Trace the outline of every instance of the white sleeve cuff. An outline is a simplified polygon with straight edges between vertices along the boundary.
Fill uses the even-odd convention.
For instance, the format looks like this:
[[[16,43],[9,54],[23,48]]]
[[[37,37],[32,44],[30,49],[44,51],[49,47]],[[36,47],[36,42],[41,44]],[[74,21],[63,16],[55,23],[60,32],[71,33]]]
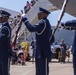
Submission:
[[[28,21],[27,19],[24,23],[28,22]]]

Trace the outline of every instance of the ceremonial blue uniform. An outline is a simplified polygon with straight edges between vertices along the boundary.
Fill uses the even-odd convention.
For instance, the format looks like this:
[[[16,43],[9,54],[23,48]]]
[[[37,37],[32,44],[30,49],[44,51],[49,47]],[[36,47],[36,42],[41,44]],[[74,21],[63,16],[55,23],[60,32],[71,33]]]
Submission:
[[[11,49],[10,45],[11,33],[11,29],[8,23],[9,22],[4,22],[3,24],[2,22],[2,27],[0,29],[0,75],[9,75],[9,61],[8,61],[10,49]],[[0,10],[0,14],[3,16],[0,16],[1,17],[5,16],[6,15],[10,16],[4,11]]]
[[[23,18],[23,20],[26,26],[30,32],[35,32],[36,34],[36,46],[35,55],[36,69],[36,75],[48,75],[49,73],[49,68],[48,63],[49,65],[49,61],[51,58],[52,54],[51,49],[51,45],[49,41],[52,33],[51,26],[47,18],[45,18],[41,20],[40,19],[40,23],[39,21],[37,25],[31,25],[27,19],[28,18]],[[51,43],[54,42],[54,38],[52,38]],[[45,9],[42,9],[42,11],[47,12]]]
[[[73,63],[74,71],[74,75],[76,75],[76,32],[75,30],[75,34],[72,47],[73,59]],[[76,29],[76,20],[71,20],[73,21],[68,21],[65,23],[60,24],[64,27],[70,27],[71,30],[71,27],[75,27]]]

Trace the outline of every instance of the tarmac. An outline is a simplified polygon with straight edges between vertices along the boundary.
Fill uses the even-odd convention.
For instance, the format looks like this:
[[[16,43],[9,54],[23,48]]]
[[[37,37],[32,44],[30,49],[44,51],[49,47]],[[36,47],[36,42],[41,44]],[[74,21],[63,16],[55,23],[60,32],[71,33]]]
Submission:
[[[57,61],[59,60],[53,59],[49,64],[49,72],[50,70],[49,75],[75,75],[73,73],[73,69],[72,56],[71,56],[69,60],[69,61],[68,63],[68,58],[66,58],[66,63],[61,63]],[[10,75],[35,75],[35,61],[34,63],[32,62],[26,62],[26,65],[16,64],[18,65],[11,65],[10,71]]]

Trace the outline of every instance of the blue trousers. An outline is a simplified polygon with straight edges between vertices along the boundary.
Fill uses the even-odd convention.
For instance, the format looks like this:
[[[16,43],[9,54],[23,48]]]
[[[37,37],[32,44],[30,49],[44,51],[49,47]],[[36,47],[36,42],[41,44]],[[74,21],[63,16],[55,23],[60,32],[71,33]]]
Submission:
[[[76,75],[76,54],[73,54],[73,63],[74,75]]]
[[[9,75],[9,70],[8,65],[9,67],[8,60],[9,59],[3,59],[1,60],[0,61],[0,75]]]
[[[45,58],[35,58],[36,71],[36,75],[49,75],[49,59]]]

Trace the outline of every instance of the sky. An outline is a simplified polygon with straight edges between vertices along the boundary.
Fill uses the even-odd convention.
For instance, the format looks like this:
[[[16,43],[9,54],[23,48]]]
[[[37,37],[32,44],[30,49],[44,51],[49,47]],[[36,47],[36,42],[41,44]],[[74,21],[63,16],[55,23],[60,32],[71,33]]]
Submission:
[[[16,11],[20,12],[20,10],[24,10],[23,9],[26,4],[27,0],[0,0],[0,7],[2,7]],[[51,25],[56,25],[57,23],[58,17],[60,13],[60,10],[56,11],[55,11],[51,13],[48,17],[48,18],[50,21]],[[68,20],[71,20],[76,19],[76,18],[73,17],[67,14],[66,13],[62,19],[62,22],[64,22]],[[30,1],[32,0],[28,0]]]
[[[26,3],[28,0],[0,0],[0,7],[2,7],[10,9],[17,11],[19,11],[24,8],[24,7],[26,4]],[[29,0],[30,1],[32,0]]]
[[[58,10],[53,12],[48,16],[48,20],[49,19],[51,24],[55,26],[57,23],[61,10]],[[75,20],[76,18],[66,13],[65,13],[61,21],[61,22],[65,22],[71,20]]]

